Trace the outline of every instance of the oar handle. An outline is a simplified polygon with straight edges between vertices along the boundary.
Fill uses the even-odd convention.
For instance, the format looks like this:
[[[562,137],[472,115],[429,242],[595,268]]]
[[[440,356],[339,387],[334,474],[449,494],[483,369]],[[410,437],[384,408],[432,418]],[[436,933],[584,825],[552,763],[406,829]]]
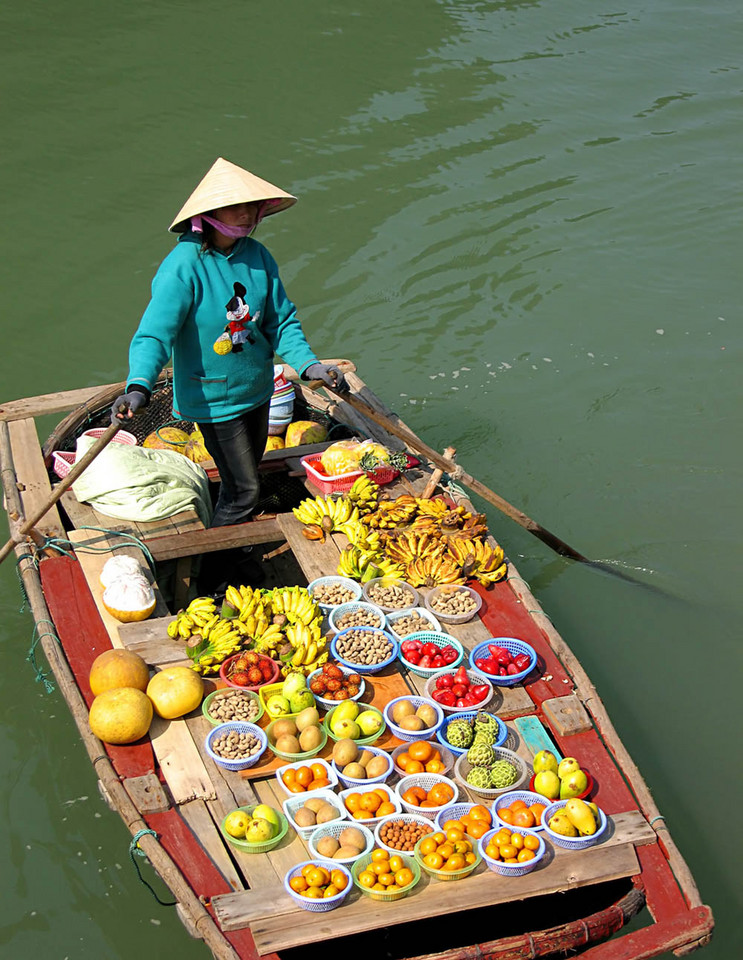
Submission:
[[[37,511],[23,522],[15,533],[0,550],[0,563],[4,560],[17,544],[21,543],[25,537],[46,514],[53,507],[84,471],[111,441],[123,426],[123,423],[112,423],[81,459],[76,462],[70,471],[55,488],[51,495]]]

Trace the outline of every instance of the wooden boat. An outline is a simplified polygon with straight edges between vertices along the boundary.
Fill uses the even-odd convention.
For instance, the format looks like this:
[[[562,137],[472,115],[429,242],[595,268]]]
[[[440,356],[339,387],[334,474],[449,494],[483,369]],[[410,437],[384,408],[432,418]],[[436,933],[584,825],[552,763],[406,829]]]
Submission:
[[[169,722],[155,718],[148,737],[132,746],[104,746],[88,729],[89,669],[95,656],[114,645],[136,650],[155,668],[185,659],[180,645],[167,637],[165,628],[188,595],[194,561],[228,545],[254,544],[263,556],[269,586],[300,583],[335,572],[344,537],[335,534],[324,543],[306,541],[290,507],[315,487],[307,482],[298,459],[318,446],[267,453],[262,465],[268,498],[259,517],[239,527],[205,530],[192,510],[157,523],[129,523],[102,516],[68,490],[26,538],[17,532],[53,492],[52,451],[73,449],[75,437],[86,428],[107,425],[109,406],[122,384],[83,389],[9,402],[0,406],[0,454],[5,500],[15,557],[48,663],[72,713],[104,796],[171,892],[184,927],[220,960],[315,956],[318,943],[332,941],[336,956],[350,950],[355,957],[527,958],[578,953],[593,960],[652,957],[671,950],[681,956],[707,943],[714,922],[637,768],[623,746],[589,678],[511,562],[507,578],[482,594],[482,607],[476,620],[447,628],[468,648],[487,637],[508,636],[526,639],[538,652],[538,666],[521,685],[501,689],[491,707],[507,724],[517,750],[525,759],[549,744],[560,754],[578,757],[594,778],[593,798],[609,817],[608,837],[601,843],[582,851],[555,850],[544,867],[522,877],[504,878],[481,868],[463,881],[448,885],[424,877],[412,895],[393,903],[373,903],[354,891],[340,909],[325,914],[300,911],[281,888],[286,870],[306,857],[305,842],[291,832],[278,848],[261,856],[247,856],[226,842],[218,827],[227,811],[258,799],[277,807],[284,798],[273,773],[279,761],[271,757],[243,775],[219,769],[203,751],[208,724],[200,712]],[[102,607],[98,576],[105,560],[118,552],[143,557],[133,537],[150,552],[158,603],[152,618],[140,624],[120,624]],[[309,418],[324,419],[400,450],[400,441],[346,402],[298,385],[298,398]],[[393,667],[370,679],[375,703],[422,685],[418,678]],[[423,462],[389,486],[389,493],[420,492],[438,480]],[[392,425],[402,424],[353,372],[348,375],[352,390]],[[71,411],[41,447],[34,418]],[[168,396],[167,375],[156,397]],[[388,735],[381,745],[391,749],[398,741]],[[170,418],[169,408],[160,408],[161,422]]]

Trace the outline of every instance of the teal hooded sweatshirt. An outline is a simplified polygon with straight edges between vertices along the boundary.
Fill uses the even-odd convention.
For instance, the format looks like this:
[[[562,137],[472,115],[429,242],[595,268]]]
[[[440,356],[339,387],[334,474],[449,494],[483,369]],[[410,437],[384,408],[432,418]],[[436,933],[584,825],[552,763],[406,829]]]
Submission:
[[[173,362],[173,411],[175,418],[203,422],[218,422],[232,419],[267,402],[272,395],[274,354],[278,355],[300,373],[317,360],[304,337],[295,307],[286,295],[275,260],[262,244],[251,238],[238,238],[228,254],[215,250],[201,252],[201,237],[187,231],[162,263],[152,281],[152,297],[130,346],[128,386],[140,385],[152,392],[158,375],[172,354]],[[230,318],[226,315],[239,284],[246,290],[242,298],[252,320],[244,325],[249,334],[241,349],[221,355],[214,351],[214,343],[224,333]]]

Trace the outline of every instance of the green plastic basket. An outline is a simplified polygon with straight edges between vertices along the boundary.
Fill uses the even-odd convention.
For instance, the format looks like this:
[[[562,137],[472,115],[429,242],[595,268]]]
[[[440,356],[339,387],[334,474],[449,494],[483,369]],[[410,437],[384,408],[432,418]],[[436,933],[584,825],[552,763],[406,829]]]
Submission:
[[[322,737],[322,739],[318,747],[311,751],[302,752],[295,754],[290,754],[277,750],[273,743],[272,736],[272,731],[274,724],[278,721],[272,721],[265,730],[268,740],[268,747],[276,756],[291,763],[308,760],[313,758],[322,751],[327,742],[328,736],[328,732],[323,723],[319,727]],[[276,718],[280,720],[285,718]]]
[[[289,828],[289,821],[281,811],[275,810],[280,823],[279,832],[269,840],[261,843],[251,843],[245,840],[233,837],[225,830],[226,816],[220,826],[223,836],[236,848],[247,854],[262,854],[275,848],[285,837]],[[253,812],[260,804],[253,804],[236,808],[252,816]]]
[[[394,854],[401,856],[405,866],[413,872],[413,881],[402,889],[391,891],[376,891],[365,887],[357,881],[359,876],[372,862],[372,853],[365,854],[353,863],[351,869],[354,885],[366,896],[373,900],[384,902],[390,902],[402,899],[410,894],[420,880],[421,874],[421,868],[414,858],[401,854]]]
[[[245,690],[238,691],[235,687],[214,690],[204,700],[202,704],[202,714],[212,726],[216,726],[226,721],[212,717],[209,712],[209,708],[213,702],[221,697],[237,694],[243,698],[253,700],[258,704],[259,710],[258,714],[252,719],[246,722],[257,724],[263,715],[264,709],[257,692]]]
[[[360,712],[372,711],[378,715],[382,721],[382,725],[376,733],[372,735],[355,739],[354,742],[359,746],[367,746],[372,744],[379,739],[385,732],[387,726],[382,712],[375,707],[367,704],[361,704]],[[322,721],[322,725],[329,737],[334,741],[338,741],[344,738],[335,734],[331,729],[330,722],[334,713],[338,706],[331,708]]]

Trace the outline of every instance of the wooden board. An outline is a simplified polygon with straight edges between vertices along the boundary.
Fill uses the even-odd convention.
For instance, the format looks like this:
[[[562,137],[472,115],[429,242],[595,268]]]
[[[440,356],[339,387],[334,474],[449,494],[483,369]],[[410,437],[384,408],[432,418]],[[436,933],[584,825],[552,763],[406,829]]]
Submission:
[[[215,799],[216,792],[198,749],[183,719],[167,721],[155,716],[152,722],[149,735],[168,788],[176,804],[181,804],[196,799]]]
[[[185,648],[184,641],[174,640],[167,635],[167,626],[175,617],[168,616],[152,617],[144,621],[119,625],[119,635],[122,645],[128,649],[139,654],[148,664],[161,667],[189,663]]]
[[[424,876],[410,897],[391,903],[379,903],[365,898],[355,889],[339,910],[332,915],[307,913],[296,907],[291,899],[277,887],[272,891],[260,891],[260,913],[256,909],[254,892],[214,897],[213,904],[217,917],[224,930],[237,929],[249,923],[261,954],[331,938],[336,938],[373,929],[519,899],[533,897],[637,874],[639,866],[633,843],[655,842],[655,834],[638,812],[632,811],[612,818],[612,835],[598,846],[574,853],[552,845],[545,865],[524,877],[507,879],[491,872],[482,864],[471,877],[456,883],[443,884]]]
[[[33,419],[23,419],[9,423],[9,434],[15,472],[21,496],[25,518],[30,518],[51,498],[52,490],[47,471],[44,464],[35,423]],[[55,504],[38,522],[35,527],[43,536],[64,538],[65,534],[59,513]]]

